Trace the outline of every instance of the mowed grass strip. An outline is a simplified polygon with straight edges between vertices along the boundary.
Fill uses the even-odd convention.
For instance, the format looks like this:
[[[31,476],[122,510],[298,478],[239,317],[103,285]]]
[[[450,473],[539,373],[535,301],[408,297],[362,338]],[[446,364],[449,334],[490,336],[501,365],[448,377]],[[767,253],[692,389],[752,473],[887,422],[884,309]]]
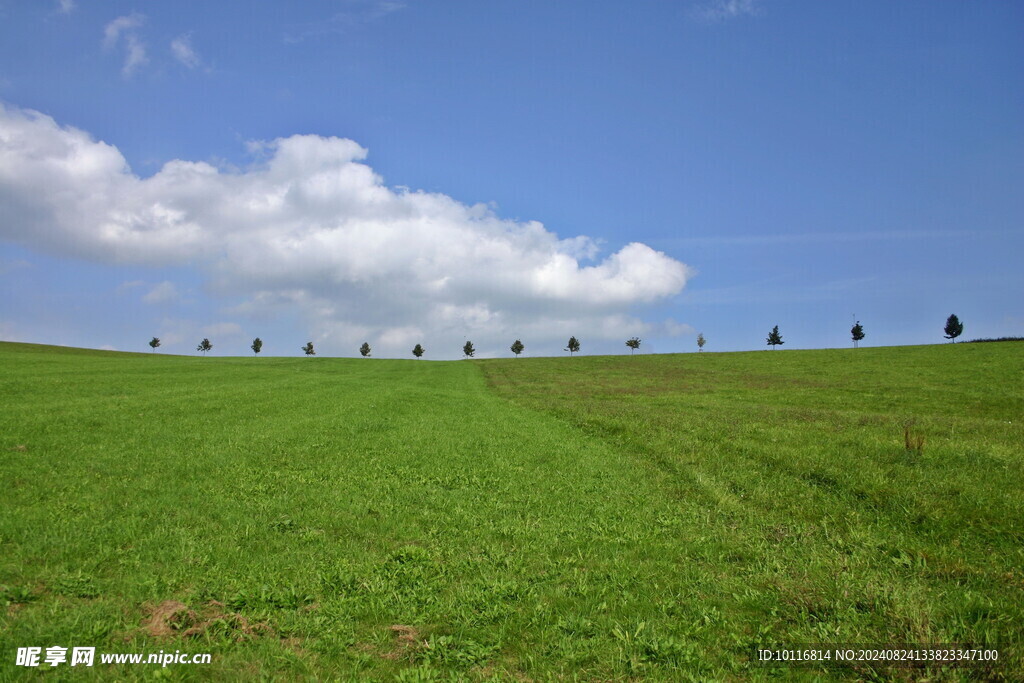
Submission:
[[[184,679],[342,677],[546,678],[552,676],[609,679],[647,671],[666,675],[740,671],[743,641],[721,641],[711,650],[686,634],[717,626],[721,609],[692,586],[720,582],[681,562],[675,526],[676,503],[612,446],[554,417],[512,404],[489,390],[476,364],[305,358],[201,358],[95,352],[1,344],[0,484],[6,496],[0,526],[0,582],[4,607],[0,618],[4,676],[36,673],[13,666],[16,647],[95,646],[101,652],[212,652],[211,666],[169,666],[170,676]],[[88,670],[57,667],[52,674],[99,679],[144,677],[146,666],[97,666]]]
[[[701,652],[715,653],[722,643],[756,634],[762,643],[957,643],[1000,647],[1006,668],[981,668],[928,675],[1020,679],[1024,611],[1024,343],[874,349],[672,355],[487,361],[482,364],[491,385],[513,403],[549,414],[612,445],[622,459],[645,472],[659,493],[645,493],[656,500],[674,499],[675,508],[656,521],[672,529],[678,543],[669,553],[681,568],[700,567],[700,580],[672,582],[682,604],[697,598],[716,608],[719,619],[701,642]],[[872,677],[878,672],[855,666],[837,674]],[[923,675],[885,671],[883,677]]]

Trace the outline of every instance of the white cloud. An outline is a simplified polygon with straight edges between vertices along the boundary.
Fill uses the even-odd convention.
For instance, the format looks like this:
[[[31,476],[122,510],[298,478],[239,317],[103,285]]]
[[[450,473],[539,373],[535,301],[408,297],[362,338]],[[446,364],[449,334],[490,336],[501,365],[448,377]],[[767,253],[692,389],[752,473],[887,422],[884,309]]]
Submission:
[[[174,39],[170,45],[171,51],[174,57],[183,65],[191,69],[199,67],[203,62],[192,45],[190,34],[185,34]]]
[[[761,11],[757,0],[713,0],[712,2],[697,7],[695,11],[697,17],[707,21],[723,21],[740,17],[757,15]]]
[[[292,43],[300,42],[312,38],[317,38],[333,34],[344,34],[377,21],[406,7],[406,3],[396,0],[342,0],[341,9],[328,18],[291,27],[285,35],[285,41]]]
[[[137,35],[137,29],[141,27],[145,21],[145,16],[136,13],[129,15],[118,17],[107,24],[104,30],[103,48],[110,50],[123,43],[125,51],[125,58],[122,68],[122,76],[129,77],[148,62],[145,45]]]
[[[146,294],[141,298],[145,303],[152,304],[157,304],[170,303],[178,300],[179,295],[175,286],[171,281],[163,281],[155,286]]]
[[[317,343],[344,350],[367,340],[386,353],[405,354],[417,342],[449,349],[468,335],[481,348],[504,349],[515,336],[554,339],[571,335],[609,338],[645,332],[630,312],[635,305],[658,301],[681,292],[692,272],[687,265],[634,241],[596,262],[599,246],[586,236],[561,239],[538,222],[501,219],[486,205],[465,205],[443,194],[388,188],[365,162],[367,151],[351,140],[301,134],[251,146],[263,149],[263,159],[246,170],[227,172],[202,162],[171,161],[150,178],[135,177],[119,150],[37,112],[0,107],[0,238],[35,248],[118,264],[195,265],[203,271],[212,295],[245,299],[230,314],[257,317],[300,315]]]
[[[75,9],[76,5],[75,0],[58,0],[58,12],[64,14],[69,14]]]
[[[137,14],[133,14],[116,18],[107,24],[104,30],[104,36],[103,45],[105,49],[111,49],[116,46],[122,34],[133,31],[141,26],[144,21],[144,16]]]
[[[199,326],[192,321],[169,318],[163,318],[160,322],[157,335],[165,348],[171,346],[177,345],[187,341],[196,340],[192,344],[198,343],[201,338],[199,335]]]
[[[242,330],[241,326],[233,322],[222,322],[203,327],[201,331],[204,336],[209,337],[233,337],[241,334]]]

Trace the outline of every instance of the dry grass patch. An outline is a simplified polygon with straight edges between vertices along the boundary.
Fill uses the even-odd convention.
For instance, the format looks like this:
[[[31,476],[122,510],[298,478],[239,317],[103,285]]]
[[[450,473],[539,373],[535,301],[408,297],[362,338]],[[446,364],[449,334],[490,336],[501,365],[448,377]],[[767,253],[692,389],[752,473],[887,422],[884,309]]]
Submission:
[[[225,604],[211,599],[197,611],[178,601],[168,600],[156,605],[149,605],[145,607],[147,614],[142,623],[142,629],[146,635],[156,638],[165,638],[176,637],[189,638],[199,636],[215,629],[222,634],[229,634],[232,639],[238,641],[247,640],[262,635],[273,635],[273,629],[265,622],[251,623],[244,615],[225,611]]]
[[[414,627],[405,625],[396,625],[389,626],[389,631],[393,634],[394,638],[393,648],[389,651],[380,655],[386,659],[396,660],[407,657],[410,653],[418,644],[420,637],[418,630]]]

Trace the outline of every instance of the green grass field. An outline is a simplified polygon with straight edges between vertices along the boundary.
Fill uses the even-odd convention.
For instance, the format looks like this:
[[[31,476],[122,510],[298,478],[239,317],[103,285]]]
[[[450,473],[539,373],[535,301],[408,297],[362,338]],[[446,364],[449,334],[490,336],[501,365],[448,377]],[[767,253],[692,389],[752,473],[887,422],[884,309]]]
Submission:
[[[170,680],[310,679],[431,680],[741,680],[771,678],[898,680],[1021,679],[1024,625],[1024,342],[895,348],[439,362],[324,358],[208,358],[103,352],[0,343],[0,679],[49,675],[76,681],[163,677]],[[813,644],[957,643],[1000,650],[999,666],[893,669],[861,663],[827,667],[766,666],[751,660],[755,646]],[[211,652],[211,664],[16,667],[17,647],[95,646],[98,653]]]

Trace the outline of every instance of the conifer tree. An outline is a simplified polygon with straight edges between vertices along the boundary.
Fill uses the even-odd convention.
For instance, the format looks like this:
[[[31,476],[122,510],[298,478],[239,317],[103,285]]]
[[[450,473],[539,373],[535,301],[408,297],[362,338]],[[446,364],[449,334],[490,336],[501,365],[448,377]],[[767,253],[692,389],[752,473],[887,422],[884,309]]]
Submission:
[[[948,318],[944,329],[945,337],[955,343],[955,338],[961,335],[963,330],[963,325],[955,314],[951,314]]]
[[[785,343],[780,335],[778,325],[776,325],[771,332],[767,338],[767,343],[774,350],[775,346],[780,345]]]

